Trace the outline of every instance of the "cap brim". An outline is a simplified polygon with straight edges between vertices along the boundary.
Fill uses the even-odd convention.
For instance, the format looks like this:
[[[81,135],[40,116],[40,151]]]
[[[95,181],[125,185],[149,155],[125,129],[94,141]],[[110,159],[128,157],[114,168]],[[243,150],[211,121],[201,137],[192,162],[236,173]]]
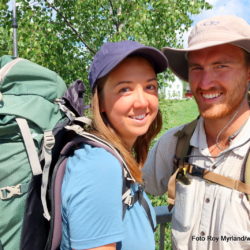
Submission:
[[[186,49],[178,49],[167,47],[162,48],[162,52],[165,54],[168,60],[169,67],[173,72],[176,75],[181,79],[188,82],[188,64],[186,54],[189,52],[198,50],[203,49],[214,46],[226,44],[232,44],[241,48],[250,53],[250,38],[248,39],[243,39],[227,41],[212,41],[198,44],[197,46],[191,46],[190,48]]]

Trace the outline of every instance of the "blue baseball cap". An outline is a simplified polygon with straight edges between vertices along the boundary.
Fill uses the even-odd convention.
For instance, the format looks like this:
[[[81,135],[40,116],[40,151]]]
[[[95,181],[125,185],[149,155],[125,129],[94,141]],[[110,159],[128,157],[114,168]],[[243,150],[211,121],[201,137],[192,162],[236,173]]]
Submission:
[[[135,41],[125,40],[127,41],[113,42],[108,42],[104,44],[96,54],[91,65],[89,73],[89,82],[92,90],[95,88],[97,80],[103,77],[113,70],[117,65],[130,55],[137,55],[142,56],[149,60],[153,65],[156,73],[160,73],[164,71],[168,66],[168,62],[166,56],[159,50],[155,48],[146,46]]]

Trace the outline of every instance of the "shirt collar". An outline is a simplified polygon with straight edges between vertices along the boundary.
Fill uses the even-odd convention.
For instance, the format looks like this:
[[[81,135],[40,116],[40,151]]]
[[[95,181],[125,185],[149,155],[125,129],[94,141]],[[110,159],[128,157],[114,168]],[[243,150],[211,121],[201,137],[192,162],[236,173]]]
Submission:
[[[250,142],[249,143],[250,137],[250,118],[248,118],[248,120],[237,136],[233,139],[228,149],[225,150],[224,153],[232,149],[234,153],[242,157],[244,157],[248,149]],[[201,116],[198,120],[197,125],[193,134],[190,141],[190,145],[199,149],[199,150],[202,154],[207,155],[209,154],[204,126],[204,121],[202,117]]]

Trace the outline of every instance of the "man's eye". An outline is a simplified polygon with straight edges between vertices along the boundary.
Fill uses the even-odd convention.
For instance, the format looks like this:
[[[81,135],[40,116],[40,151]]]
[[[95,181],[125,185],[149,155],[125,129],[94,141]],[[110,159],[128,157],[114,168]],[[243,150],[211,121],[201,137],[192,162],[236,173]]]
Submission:
[[[216,68],[219,69],[226,68],[227,66],[228,65],[224,65],[220,64],[221,65],[216,65]]]
[[[190,67],[190,71],[197,71],[202,70],[202,67],[198,66],[194,66],[196,67]]]

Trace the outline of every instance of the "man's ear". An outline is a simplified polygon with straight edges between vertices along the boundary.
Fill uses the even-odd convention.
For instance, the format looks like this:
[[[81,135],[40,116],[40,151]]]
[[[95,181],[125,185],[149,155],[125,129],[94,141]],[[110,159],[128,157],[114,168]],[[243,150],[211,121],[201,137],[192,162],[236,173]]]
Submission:
[[[248,82],[250,85],[250,64],[248,67]]]

